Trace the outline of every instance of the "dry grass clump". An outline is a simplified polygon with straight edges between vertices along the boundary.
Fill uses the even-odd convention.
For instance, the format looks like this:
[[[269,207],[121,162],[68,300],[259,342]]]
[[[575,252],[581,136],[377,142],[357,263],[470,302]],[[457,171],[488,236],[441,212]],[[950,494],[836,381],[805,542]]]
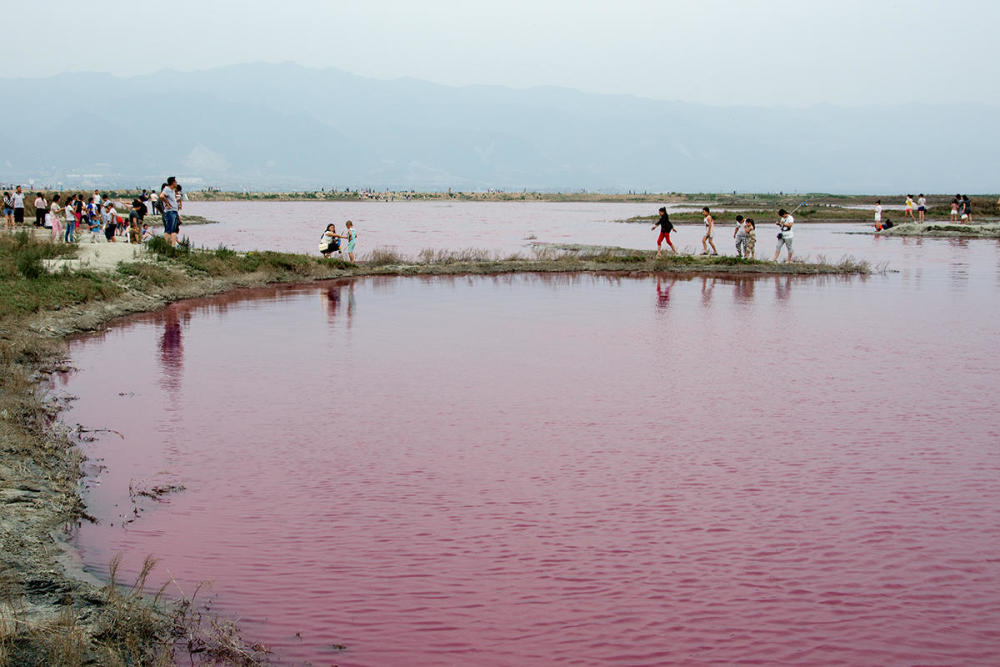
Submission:
[[[370,266],[381,266],[398,265],[408,263],[408,261],[403,255],[389,248],[377,247],[361,260]]]
[[[498,257],[489,250],[480,248],[469,248],[458,250],[449,250],[424,248],[418,254],[417,259],[419,263],[429,264],[470,263],[499,261]],[[512,258],[507,258],[507,261],[516,261]]]

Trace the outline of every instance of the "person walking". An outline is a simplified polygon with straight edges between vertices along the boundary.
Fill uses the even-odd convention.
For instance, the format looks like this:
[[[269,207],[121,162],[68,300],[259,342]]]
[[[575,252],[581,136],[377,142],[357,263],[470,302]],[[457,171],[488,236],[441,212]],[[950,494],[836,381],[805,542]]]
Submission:
[[[44,227],[45,217],[48,204],[46,200],[41,192],[36,192],[36,197],[34,201],[35,211],[35,227]]]
[[[660,231],[657,241],[657,250],[656,257],[659,258],[661,256],[662,244],[665,241],[674,253],[677,254],[677,250],[672,243],[670,237],[670,233],[675,229],[670,220],[667,212],[666,207],[660,207],[659,212],[660,216],[658,222],[652,226],[651,230],[655,230],[659,225]]]
[[[777,234],[778,242],[773,261],[778,262],[782,246],[787,247],[787,262],[792,261],[793,249],[793,238],[794,234],[793,227],[795,223],[794,217],[784,209],[780,209],[778,213],[780,218],[776,225],[780,227],[781,231]]]
[[[714,220],[710,212],[709,207],[703,207],[702,211],[704,215],[704,222],[706,229],[705,235],[702,240],[703,247],[703,251],[702,255],[708,255],[708,245],[711,245],[712,249],[712,255],[718,255],[717,249],[714,243]]]
[[[164,238],[173,246],[177,246],[177,237],[179,229],[179,212],[176,194],[178,187],[175,176],[170,176],[160,194],[160,199],[163,212],[162,216],[164,225]]]
[[[745,225],[745,221],[743,215],[737,215],[736,220],[736,225],[734,229],[734,235],[736,251],[738,257],[744,257],[746,253],[746,248],[748,236]]]
[[[24,226],[24,194],[20,185],[17,185],[14,193],[12,197],[13,211],[13,221],[16,226]]]

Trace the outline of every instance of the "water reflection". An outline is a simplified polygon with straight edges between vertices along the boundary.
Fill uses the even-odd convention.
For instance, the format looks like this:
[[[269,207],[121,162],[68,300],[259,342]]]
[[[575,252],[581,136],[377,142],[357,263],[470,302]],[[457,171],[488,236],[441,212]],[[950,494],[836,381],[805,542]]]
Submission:
[[[791,276],[774,276],[775,296],[778,301],[784,301],[788,299],[790,295],[792,280]]]
[[[704,276],[701,279],[701,295],[702,305],[707,306],[711,305],[712,294],[714,290],[717,279],[713,277],[711,278]]]
[[[330,283],[326,291],[326,306],[329,323],[333,325],[338,318],[338,312],[341,308],[346,295],[346,305],[347,327],[350,329],[355,307],[355,280],[344,280]]]
[[[179,305],[170,305],[162,313],[164,329],[160,339],[159,347],[160,353],[160,363],[162,371],[160,378],[161,387],[175,400],[181,387],[183,375],[183,331]],[[185,322],[191,318],[190,311],[183,313]]]
[[[749,277],[740,277],[735,280],[735,284],[733,294],[735,303],[748,303],[753,301],[755,291],[756,279]]]
[[[676,282],[677,278],[673,277],[668,280],[658,275],[656,280],[657,300],[657,304],[656,305],[658,309],[666,309],[669,304],[670,296],[670,290]]]

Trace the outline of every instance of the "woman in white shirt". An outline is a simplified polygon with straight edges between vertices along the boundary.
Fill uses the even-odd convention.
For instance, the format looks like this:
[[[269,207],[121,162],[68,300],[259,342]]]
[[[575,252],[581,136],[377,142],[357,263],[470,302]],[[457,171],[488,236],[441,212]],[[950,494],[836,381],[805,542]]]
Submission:
[[[73,200],[71,199],[64,208],[65,220],[66,227],[64,236],[64,240],[66,243],[75,242],[75,232],[76,222],[73,207]]]

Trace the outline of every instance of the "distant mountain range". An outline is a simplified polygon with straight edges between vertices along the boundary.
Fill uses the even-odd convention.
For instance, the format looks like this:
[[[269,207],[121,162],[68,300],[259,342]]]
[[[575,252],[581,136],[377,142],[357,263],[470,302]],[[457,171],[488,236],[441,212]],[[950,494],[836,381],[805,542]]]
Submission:
[[[86,72],[40,79],[0,79],[0,89],[7,92],[0,114],[0,181],[70,186],[157,186],[167,174],[184,177],[189,190],[209,185],[229,189],[302,189],[337,188],[563,190],[641,191],[930,192],[991,192],[1000,189],[1000,128],[996,107],[952,104],[847,108],[828,106],[771,109],[737,106],[717,107],[616,95],[601,95],[550,87],[517,89],[489,86],[449,87],[411,79],[375,80],[332,69],[317,70],[290,64],[250,64],[190,72],[172,72],[128,78]]]

